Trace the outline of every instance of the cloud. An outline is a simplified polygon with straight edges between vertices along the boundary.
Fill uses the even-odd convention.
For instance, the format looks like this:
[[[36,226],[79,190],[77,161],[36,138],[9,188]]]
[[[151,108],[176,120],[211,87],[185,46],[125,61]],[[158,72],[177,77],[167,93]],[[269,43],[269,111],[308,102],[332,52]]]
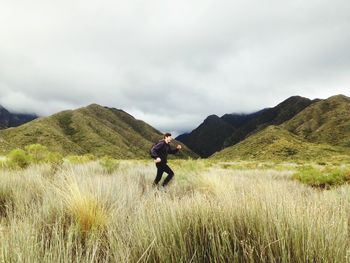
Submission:
[[[248,112],[275,105],[292,95],[323,98],[340,93],[347,94],[350,82],[350,53],[347,49],[350,45],[350,2],[344,0],[326,1],[288,1],[266,0],[263,4],[257,0],[216,1],[212,0],[176,1],[161,0],[141,1],[55,1],[36,0],[29,2],[14,0],[0,3],[0,30],[2,34],[0,45],[0,104],[14,111],[35,112],[42,115],[47,115],[58,111],[94,103],[123,109],[148,122],[160,130],[178,133],[195,127],[209,114],[221,115],[228,112]]]

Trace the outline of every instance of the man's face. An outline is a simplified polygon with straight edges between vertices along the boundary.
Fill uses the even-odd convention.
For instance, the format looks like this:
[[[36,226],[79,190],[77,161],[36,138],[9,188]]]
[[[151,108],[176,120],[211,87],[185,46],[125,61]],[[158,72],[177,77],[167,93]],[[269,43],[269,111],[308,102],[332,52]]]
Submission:
[[[172,137],[170,136],[166,137],[165,136],[165,141],[166,143],[170,143],[172,141]]]

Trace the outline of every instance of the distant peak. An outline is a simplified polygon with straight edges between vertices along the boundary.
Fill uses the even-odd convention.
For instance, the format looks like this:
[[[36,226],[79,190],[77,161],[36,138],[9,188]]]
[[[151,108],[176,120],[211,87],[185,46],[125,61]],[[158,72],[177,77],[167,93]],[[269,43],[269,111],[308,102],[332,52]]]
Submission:
[[[295,95],[293,96],[289,96],[291,97],[287,98],[287,100],[290,99],[308,99],[299,95]]]
[[[206,118],[220,118],[215,114],[211,114],[213,115],[210,115]]]
[[[302,103],[306,103],[308,104],[312,102],[310,99],[300,96],[296,95],[294,96],[292,96],[283,101],[273,108],[288,107],[290,107],[290,105]]]
[[[232,117],[240,117],[248,115],[247,113],[228,113],[224,114],[221,118]]]
[[[297,95],[293,95],[295,96],[292,96],[283,101],[282,103],[284,102],[299,101],[303,101],[301,100],[306,101],[310,101],[310,99],[308,98]]]
[[[96,108],[97,107],[101,108],[104,107],[100,105],[95,103],[91,103],[93,104],[89,104],[89,105],[85,107],[90,108]]]
[[[220,117],[214,114],[213,115],[209,115],[205,120],[205,123],[207,121],[211,121],[215,120],[220,119]]]
[[[341,99],[344,100],[350,100],[350,97],[348,97],[342,94],[337,94],[339,95],[335,95],[328,98],[327,100]]]
[[[106,110],[104,109],[110,110],[111,108],[104,106],[94,103],[93,103],[83,108],[91,109],[100,110]]]

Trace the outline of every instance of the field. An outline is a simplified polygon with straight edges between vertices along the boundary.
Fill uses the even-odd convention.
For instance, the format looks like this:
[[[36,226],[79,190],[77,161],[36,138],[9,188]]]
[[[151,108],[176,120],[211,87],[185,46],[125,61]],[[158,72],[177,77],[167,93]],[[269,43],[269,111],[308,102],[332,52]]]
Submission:
[[[346,262],[350,261],[350,252],[349,248],[350,188],[347,184],[326,188],[312,187],[295,180],[293,176],[300,164],[236,163],[223,163],[205,160],[169,161],[175,173],[174,180],[165,193],[151,188],[155,173],[153,161],[136,161],[120,161],[110,170],[98,161],[89,161],[79,164],[65,162],[61,167],[53,169],[49,164],[34,164],[24,169],[0,168],[0,262]]]

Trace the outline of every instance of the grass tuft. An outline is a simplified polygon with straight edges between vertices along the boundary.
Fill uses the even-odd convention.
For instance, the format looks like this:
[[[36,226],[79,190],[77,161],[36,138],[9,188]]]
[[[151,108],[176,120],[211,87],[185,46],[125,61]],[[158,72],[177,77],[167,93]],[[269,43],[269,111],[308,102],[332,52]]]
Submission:
[[[61,192],[62,197],[64,201],[65,206],[65,210],[67,214],[72,220],[76,225],[78,231],[83,235],[89,234],[93,233],[97,231],[104,231],[109,221],[109,216],[108,212],[106,208],[98,197],[92,193],[87,191],[80,188],[77,182],[69,178],[64,184],[64,188]]]

